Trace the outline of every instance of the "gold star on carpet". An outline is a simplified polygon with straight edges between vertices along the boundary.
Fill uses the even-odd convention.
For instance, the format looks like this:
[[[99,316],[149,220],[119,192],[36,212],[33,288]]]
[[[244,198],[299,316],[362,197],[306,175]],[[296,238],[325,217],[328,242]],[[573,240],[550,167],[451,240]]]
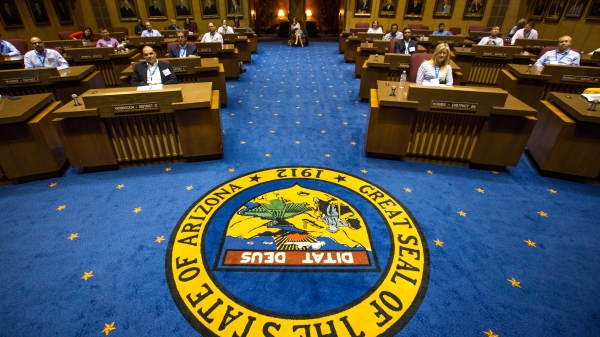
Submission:
[[[324,115],[322,114],[318,114],[319,117],[322,117]]]
[[[64,210],[66,207],[66,205],[61,205],[59,206],[58,206],[57,210],[60,211]]]
[[[259,109],[259,106],[255,106],[255,109]]]
[[[317,100],[314,102],[318,103],[321,101]]]
[[[87,281],[89,278],[94,276],[93,273],[93,271],[89,271],[91,272],[84,272],[84,274],[82,278],[83,280]]]
[[[496,174],[496,175],[500,173],[496,171],[491,171],[492,174]]]
[[[271,156],[270,153],[265,154],[266,157],[270,157]]]
[[[120,185],[116,185],[118,186],[115,188],[120,189],[124,188],[124,184],[118,184]]]
[[[275,130],[270,130],[270,133],[275,133]]]
[[[362,169],[361,172],[366,174],[368,171],[366,169]]]
[[[523,242],[526,242],[529,246],[536,247],[536,243],[532,241],[529,239],[528,239]]]
[[[439,247],[443,246],[444,242],[443,242],[438,239],[434,240],[434,241],[436,245],[437,246],[441,246]]]
[[[484,190],[480,188],[475,189],[480,193],[484,193]]]
[[[325,130],[321,130],[321,133],[324,134],[327,132]]]
[[[168,167],[164,170],[167,172],[171,171],[171,169],[172,168]]]
[[[498,335],[494,333],[493,332],[491,329],[488,329],[488,331],[483,331],[483,335],[484,334],[489,337],[498,337]]]
[[[553,194],[557,194],[558,192],[556,190],[550,189],[548,191]]]
[[[513,287],[517,287],[521,288],[520,283],[522,283],[518,281],[513,278],[512,278],[508,280],[511,284]]]
[[[186,189],[187,190],[189,191],[193,189],[193,186],[191,185],[189,186],[187,186]]]
[[[296,121],[295,123],[299,125],[300,123],[300,121]]]
[[[248,91],[249,90],[245,90],[243,91],[247,93]]]
[[[261,97],[263,97],[263,94],[258,95]]]
[[[165,240],[164,236],[157,236],[156,240],[154,241],[160,243]]]
[[[337,98],[337,95],[333,95],[334,98]],[[331,85],[330,88],[332,87]]]
[[[279,103],[282,101],[278,100],[275,102]]]
[[[110,332],[116,329],[115,326],[115,322],[110,323],[112,324],[104,324],[104,331],[103,329],[101,333],[105,333],[108,336]]]
[[[545,217],[547,217],[547,213],[543,212],[544,211],[541,211],[537,212],[540,216]]]
[[[233,172],[236,170],[233,168],[229,168],[229,172]]]
[[[352,145],[356,145],[356,142],[353,141],[349,143]]]
[[[332,156],[328,153],[329,154],[325,154],[325,156],[328,158]]]
[[[425,171],[429,174],[433,174],[433,172],[434,171],[430,170]]]
[[[247,122],[250,124],[253,124],[253,122],[251,121]]]
[[[412,189],[407,187],[403,189],[408,193],[411,193],[412,191]]]
[[[57,183],[53,183],[55,182],[52,183],[48,186],[51,187],[51,188],[57,186]]]
[[[300,109],[300,106],[296,106],[296,109]]]
[[[366,117],[367,117],[367,114],[364,114],[361,116]]]
[[[73,233],[75,234],[72,234],[67,238],[72,241],[76,238],[78,238],[78,233]]]
[[[301,144],[301,142],[299,141],[295,141],[296,144]]]
[[[136,213],[138,213],[142,211],[142,208],[140,207],[136,207],[138,208],[134,208],[133,212]]]
[[[348,122],[343,122],[344,125],[348,125]]]
[[[339,109],[337,110],[341,110],[341,106],[336,107]]]
[[[278,116],[280,114],[275,113],[274,116]]]
[[[466,215],[467,213],[461,210],[461,211],[456,212],[461,216],[466,217]]]

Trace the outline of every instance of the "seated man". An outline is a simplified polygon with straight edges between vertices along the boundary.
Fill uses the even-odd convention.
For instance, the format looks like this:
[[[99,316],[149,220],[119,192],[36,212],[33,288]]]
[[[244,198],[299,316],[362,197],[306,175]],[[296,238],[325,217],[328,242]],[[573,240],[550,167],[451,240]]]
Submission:
[[[208,25],[209,32],[205,33],[201,41],[202,42],[219,42],[223,43],[222,35],[216,32],[216,28],[212,22],[209,22]]]
[[[477,44],[480,45],[488,45],[503,46],[503,39],[498,37],[498,35],[500,31],[500,27],[498,26],[494,26],[489,37],[485,37]]]
[[[115,39],[110,37],[109,34],[108,30],[106,28],[102,28],[100,29],[100,33],[103,37],[96,42],[96,47],[113,47],[114,50],[116,50],[118,45],[119,45],[118,41]]]
[[[20,55],[20,51],[15,48],[11,43],[5,40],[2,40],[2,37],[0,33],[0,53],[3,57]]]
[[[407,54],[412,54],[417,52],[417,41],[411,40],[412,30],[410,27],[405,27],[403,30],[403,39],[396,41],[394,49],[394,53]]]
[[[438,31],[435,31],[431,34],[434,35],[442,35],[450,36],[454,35],[450,32],[445,30],[445,25],[444,23],[440,23],[438,27]]]
[[[227,20],[222,20],[222,27],[221,25],[218,29],[218,33],[224,34],[229,33],[234,33],[233,28],[229,26]]]
[[[197,56],[197,49],[195,45],[187,44],[187,38],[182,30],[176,33],[176,37],[178,44],[172,45],[170,48],[168,58],[186,57],[193,57]]]
[[[547,64],[556,64],[567,65],[580,66],[580,57],[579,53],[570,50],[569,48],[572,42],[572,38],[569,36],[564,36],[559,39],[559,45],[558,49],[549,51],[544,54],[535,64],[535,66],[544,66]]]
[[[176,19],[172,19],[171,21],[171,25],[166,28],[169,30],[180,30],[180,28],[178,27]]]
[[[538,32],[532,27],[535,27],[535,22],[531,21],[532,22],[527,23],[524,28],[520,29],[514,34],[512,38],[511,43],[513,46],[515,43],[516,39],[537,39],[538,37]]]
[[[44,42],[42,42],[40,38],[36,37],[32,37],[30,41],[32,45],[33,49],[25,54],[24,58],[24,62],[25,68],[32,68],[55,67],[61,67],[66,66],[68,69],[68,63],[63,57],[60,53],[55,50],[51,49],[46,49],[44,46]]]
[[[177,84],[178,80],[170,63],[159,61],[156,58],[156,54],[153,48],[149,46],[145,46],[142,51],[143,52],[143,56],[146,62],[140,62],[135,65],[130,82],[131,86],[143,86],[161,84]]]
[[[388,33],[381,39],[384,40],[389,41],[393,39],[399,39],[403,38],[402,33],[398,32],[398,24],[395,23],[391,25],[390,33]]]
[[[141,35],[142,37],[161,36],[162,36],[159,31],[153,29],[149,21],[145,23],[146,27],[146,30],[143,31]]]

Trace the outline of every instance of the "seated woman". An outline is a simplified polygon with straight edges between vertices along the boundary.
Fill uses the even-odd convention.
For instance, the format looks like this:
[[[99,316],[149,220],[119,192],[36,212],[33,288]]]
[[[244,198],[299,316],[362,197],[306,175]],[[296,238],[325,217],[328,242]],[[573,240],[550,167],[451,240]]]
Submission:
[[[382,33],[382,28],[378,25],[378,21],[376,20],[374,20],[372,24],[371,28],[368,29],[367,33]]]
[[[233,24],[233,28],[242,28],[242,26],[240,22],[240,19],[237,15],[234,19]]]
[[[434,51],[434,54],[431,60],[423,62],[419,68],[417,74],[416,83],[419,84],[432,85],[443,84],[450,86],[453,84],[452,69],[449,64],[450,60],[449,53],[450,47],[445,43],[439,43]]]
[[[90,27],[86,27],[81,31],[75,32],[69,35],[69,38],[75,40],[82,40],[82,42],[86,42],[88,43],[92,42],[96,42],[96,40],[93,33],[91,28]]]
[[[190,27],[191,25],[191,20],[190,18],[186,18],[183,25],[184,29],[189,31],[191,33],[197,33],[195,27]]]
[[[303,30],[302,32],[299,22],[295,19],[297,18],[293,18],[292,29],[292,38],[296,40],[295,41],[294,45],[298,45],[298,41],[300,41],[300,45],[303,47],[302,35],[304,35]]]

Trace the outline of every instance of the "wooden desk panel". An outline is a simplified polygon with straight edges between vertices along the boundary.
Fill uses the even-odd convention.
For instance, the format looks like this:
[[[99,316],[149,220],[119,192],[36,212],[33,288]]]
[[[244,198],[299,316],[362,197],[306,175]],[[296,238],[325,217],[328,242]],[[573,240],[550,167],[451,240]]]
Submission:
[[[57,134],[51,123],[52,112],[60,107],[63,103],[54,101],[53,94],[48,93],[24,96],[20,100],[12,101],[5,98],[0,103],[0,162],[1,170],[8,179],[16,179],[27,180],[57,176],[65,165],[67,160]]]

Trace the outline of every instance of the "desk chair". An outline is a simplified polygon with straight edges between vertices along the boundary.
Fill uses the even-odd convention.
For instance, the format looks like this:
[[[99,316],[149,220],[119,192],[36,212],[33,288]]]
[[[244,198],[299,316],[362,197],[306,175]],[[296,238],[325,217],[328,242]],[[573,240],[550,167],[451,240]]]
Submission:
[[[389,44],[389,48],[388,49],[389,53],[395,53],[395,45],[396,41],[402,40],[400,39],[391,39]]]
[[[453,35],[459,35],[461,33],[462,29],[461,27],[450,27],[449,30]]]
[[[547,46],[542,49],[537,58],[541,58],[546,52],[558,49],[558,46]],[[571,48],[569,49],[575,52],[579,53],[581,52],[577,49],[575,48]]]
[[[69,39],[69,35],[70,35],[76,31],[68,30],[70,31],[59,31],[58,34],[60,40],[71,40]]]
[[[409,61],[409,65],[408,82],[416,82],[417,73],[420,66],[423,62],[430,60],[433,56],[433,54],[425,53],[415,53],[413,54],[412,54]]]
[[[195,22],[190,22],[189,27],[189,32],[196,33],[198,32],[197,25],[197,23]]]
[[[470,26],[468,29],[468,33],[470,34],[472,32],[480,32],[478,31],[484,32],[486,31],[486,27],[484,26]]]
[[[25,40],[21,39],[6,39],[6,41],[10,43],[23,55],[28,51],[28,45]]]
[[[422,29],[423,25],[422,24],[414,23],[412,24],[408,24],[408,27],[412,29]]]
[[[124,33],[125,37],[126,36],[130,35],[128,33],[128,28],[124,27],[113,27],[112,30],[112,32],[120,32]]]
[[[370,28],[370,24],[367,22],[360,22],[355,24],[355,28],[366,28],[366,29]]]

